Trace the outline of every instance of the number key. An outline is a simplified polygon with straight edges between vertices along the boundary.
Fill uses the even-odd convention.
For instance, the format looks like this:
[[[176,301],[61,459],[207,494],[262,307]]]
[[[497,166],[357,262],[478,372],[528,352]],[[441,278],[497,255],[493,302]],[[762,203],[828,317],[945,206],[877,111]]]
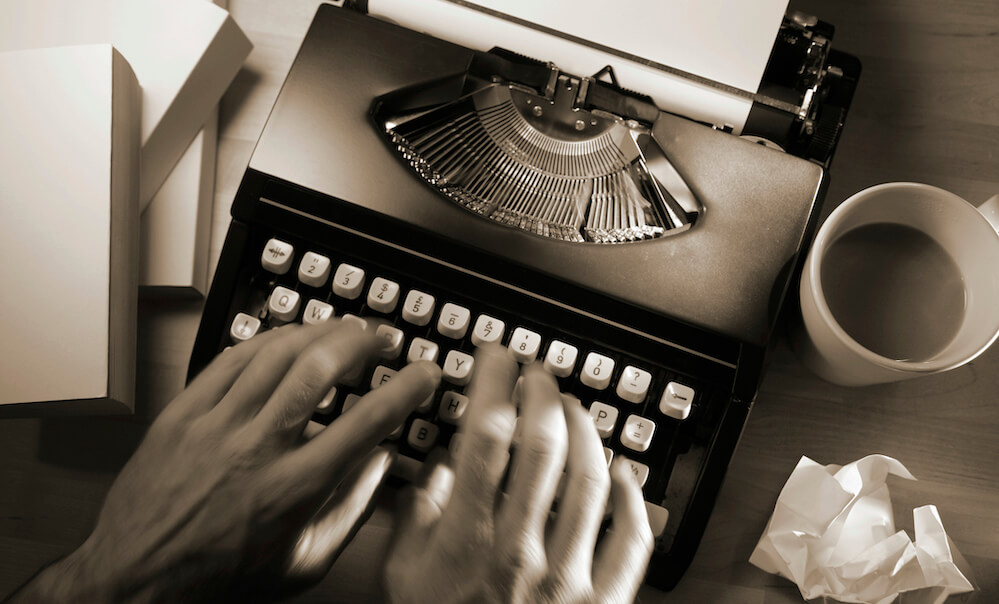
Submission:
[[[476,346],[481,346],[487,343],[499,342],[502,338],[505,331],[505,323],[501,320],[483,314],[478,317],[472,332],[471,339],[472,343]]]
[[[367,304],[369,308],[382,313],[389,313],[393,311],[398,303],[400,287],[397,283],[381,277],[377,277],[372,281],[367,298]]]
[[[429,294],[415,290],[411,290],[407,295],[402,310],[402,316],[404,320],[418,326],[426,326],[429,322],[433,313],[435,305],[435,297]]]
[[[331,262],[329,258],[310,251],[304,255],[298,269],[298,277],[301,282],[314,287],[319,287],[323,286],[330,273]]]
[[[438,332],[447,337],[455,339],[460,339],[464,337],[470,322],[470,310],[453,303],[447,303],[442,307],[437,326]]]
[[[544,368],[557,377],[568,377],[573,371],[577,358],[578,352],[577,348],[573,346],[558,340],[553,340],[550,345],[544,361]]]
[[[521,363],[528,363],[536,359],[541,346],[541,338],[540,334],[526,329],[522,327],[517,327],[511,336],[508,348],[514,359]]]
[[[363,269],[345,263],[339,265],[332,281],[332,289],[335,294],[344,298],[351,299],[355,299],[359,297],[362,291],[365,279],[365,273]]]
[[[580,381],[585,385],[598,390],[606,389],[609,386],[614,368],[614,361],[610,358],[595,352],[590,352],[586,357],[580,377]]]

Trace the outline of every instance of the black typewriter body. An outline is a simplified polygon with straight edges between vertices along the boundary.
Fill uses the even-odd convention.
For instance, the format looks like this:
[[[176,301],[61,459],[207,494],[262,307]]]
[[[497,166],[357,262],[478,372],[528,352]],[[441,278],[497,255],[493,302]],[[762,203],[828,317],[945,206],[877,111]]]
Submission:
[[[472,324],[482,314],[505,323],[502,345],[511,346],[516,329],[540,335],[539,360],[555,341],[579,351],[568,377],[558,377],[561,388],[590,408],[595,401],[615,408],[620,416],[605,441],[606,448],[650,469],[644,487],[646,501],[669,511],[646,581],[671,589],[692,559],[758,389],[781,309],[810,238],[826,181],[825,165],[764,147],[677,116],[662,113],[654,128],[662,146],[705,208],[692,228],[673,236],[612,246],[558,241],[487,220],[450,201],[416,177],[375,130],[371,115],[373,98],[467,68],[473,51],[338,7],[322,6],[316,15],[258,143],[232,207],[232,219],[194,347],[188,377],[193,377],[232,341],[233,322],[240,312],[259,321],[263,330],[276,322],[267,305],[276,287],[285,287],[302,298],[292,320],[301,320],[310,299],[331,305],[335,315],[375,316],[404,330],[403,354],[378,364],[393,371],[406,362],[406,349],[415,337],[438,344],[440,364],[450,350],[473,353],[472,326],[458,339],[442,335],[436,327],[445,303],[469,310]],[[401,454],[422,460],[429,446],[446,446],[457,427],[442,417],[441,399],[465,387],[444,381],[430,406],[411,416],[396,443]],[[584,359],[591,351],[614,361],[608,388],[594,388],[579,381]],[[428,294],[436,301],[432,318],[423,327],[406,321],[399,310],[410,290]],[[365,271],[364,292],[354,300],[340,296],[332,289],[332,276],[342,263]],[[623,400],[614,389],[628,366],[651,373],[647,395],[638,403]],[[646,451],[625,447],[620,434],[631,415],[653,422],[656,428]],[[365,303],[369,286],[376,277],[399,285],[400,303],[387,313]],[[666,389],[677,384],[692,390],[694,399],[684,420],[662,413],[659,403]],[[290,245],[291,271],[278,275],[261,267],[261,256],[272,239]],[[321,283],[307,284],[297,276],[301,260],[307,252],[330,259],[333,270]],[[350,395],[365,392],[376,369],[372,367],[357,386],[341,388],[317,421],[332,422]],[[431,443],[409,440],[415,422],[431,422],[437,431]]]

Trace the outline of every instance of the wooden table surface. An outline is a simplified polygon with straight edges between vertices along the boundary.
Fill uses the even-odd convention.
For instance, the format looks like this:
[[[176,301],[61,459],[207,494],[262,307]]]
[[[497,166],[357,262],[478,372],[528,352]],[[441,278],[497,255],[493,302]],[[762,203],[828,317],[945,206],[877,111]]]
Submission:
[[[960,370],[903,383],[852,389],[828,385],[811,376],[782,341],[778,346],[698,554],[677,590],[667,594],[645,587],[640,601],[745,603],[800,602],[800,595],[791,583],[758,570],[747,562],[785,480],[802,454],[822,463],[846,463],[874,452],[900,459],[919,481],[890,480],[898,527],[912,531],[911,508],[930,503],[937,505],[947,532],[970,563],[981,591],[951,601],[999,603],[999,346]],[[832,184],[823,210],[826,214],[850,194],[878,182],[912,180],[941,186],[975,202],[999,192],[999,4],[994,0],[792,0],[791,5],[837,25],[834,46],[859,56],[865,68],[832,169]],[[8,592],[43,564],[71,550],[87,536],[107,488],[151,419],[181,389],[201,307],[201,301],[143,301],[140,306],[138,362],[140,408],[134,418],[65,420],[0,420],[0,595]],[[216,259],[228,222],[229,207],[256,140],[318,2],[314,0],[230,0],[231,12],[256,47],[222,103],[212,250]],[[378,597],[376,569],[389,532],[390,515],[381,509],[374,515],[325,581],[301,601],[365,601]]]

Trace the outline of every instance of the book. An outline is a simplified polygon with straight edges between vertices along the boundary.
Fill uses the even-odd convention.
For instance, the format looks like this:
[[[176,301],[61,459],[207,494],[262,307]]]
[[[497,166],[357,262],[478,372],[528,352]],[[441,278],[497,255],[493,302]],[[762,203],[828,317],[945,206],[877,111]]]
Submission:
[[[150,203],[140,216],[139,261],[139,291],[141,297],[199,297],[207,294],[209,283],[209,253],[214,195],[217,136],[217,110],[213,110],[208,119]]]
[[[218,108],[211,111],[203,126],[140,217],[139,294],[143,298],[184,297],[200,297],[207,294],[209,283],[209,254],[215,179],[215,169],[218,129]],[[226,9],[226,0],[213,0],[216,5]]]
[[[0,51],[109,42],[128,60],[142,87],[142,155],[139,202],[142,209],[146,207],[190,144],[249,54],[252,45],[226,10],[206,0],[75,0],[0,0]]]
[[[138,205],[142,94],[135,76],[125,59],[109,44],[0,52],[0,79],[6,86],[0,99],[0,249],[4,312],[0,317],[0,415],[37,415],[49,413],[127,413],[134,409],[137,296]]]

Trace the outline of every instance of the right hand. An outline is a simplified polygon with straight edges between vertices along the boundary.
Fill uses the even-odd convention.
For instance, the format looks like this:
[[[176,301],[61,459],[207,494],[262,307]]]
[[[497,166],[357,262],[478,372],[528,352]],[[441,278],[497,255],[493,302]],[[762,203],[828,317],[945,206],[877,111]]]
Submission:
[[[640,487],[624,463],[614,463],[608,471],[599,436],[586,410],[579,403],[562,401],[555,379],[538,365],[524,367],[519,435],[504,495],[501,487],[510,455],[517,411],[512,399],[519,370],[501,347],[483,347],[476,356],[476,368],[458,456],[447,463],[430,464],[422,483],[408,488],[410,500],[399,515],[396,538],[386,566],[386,590],[391,602],[472,602],[633,602],[652,551],[653,539]],[[564,468],[567,480],[557,516],[549,522],[549,514]],[[609,492],[612,499],[611,530],[597,543]]]

